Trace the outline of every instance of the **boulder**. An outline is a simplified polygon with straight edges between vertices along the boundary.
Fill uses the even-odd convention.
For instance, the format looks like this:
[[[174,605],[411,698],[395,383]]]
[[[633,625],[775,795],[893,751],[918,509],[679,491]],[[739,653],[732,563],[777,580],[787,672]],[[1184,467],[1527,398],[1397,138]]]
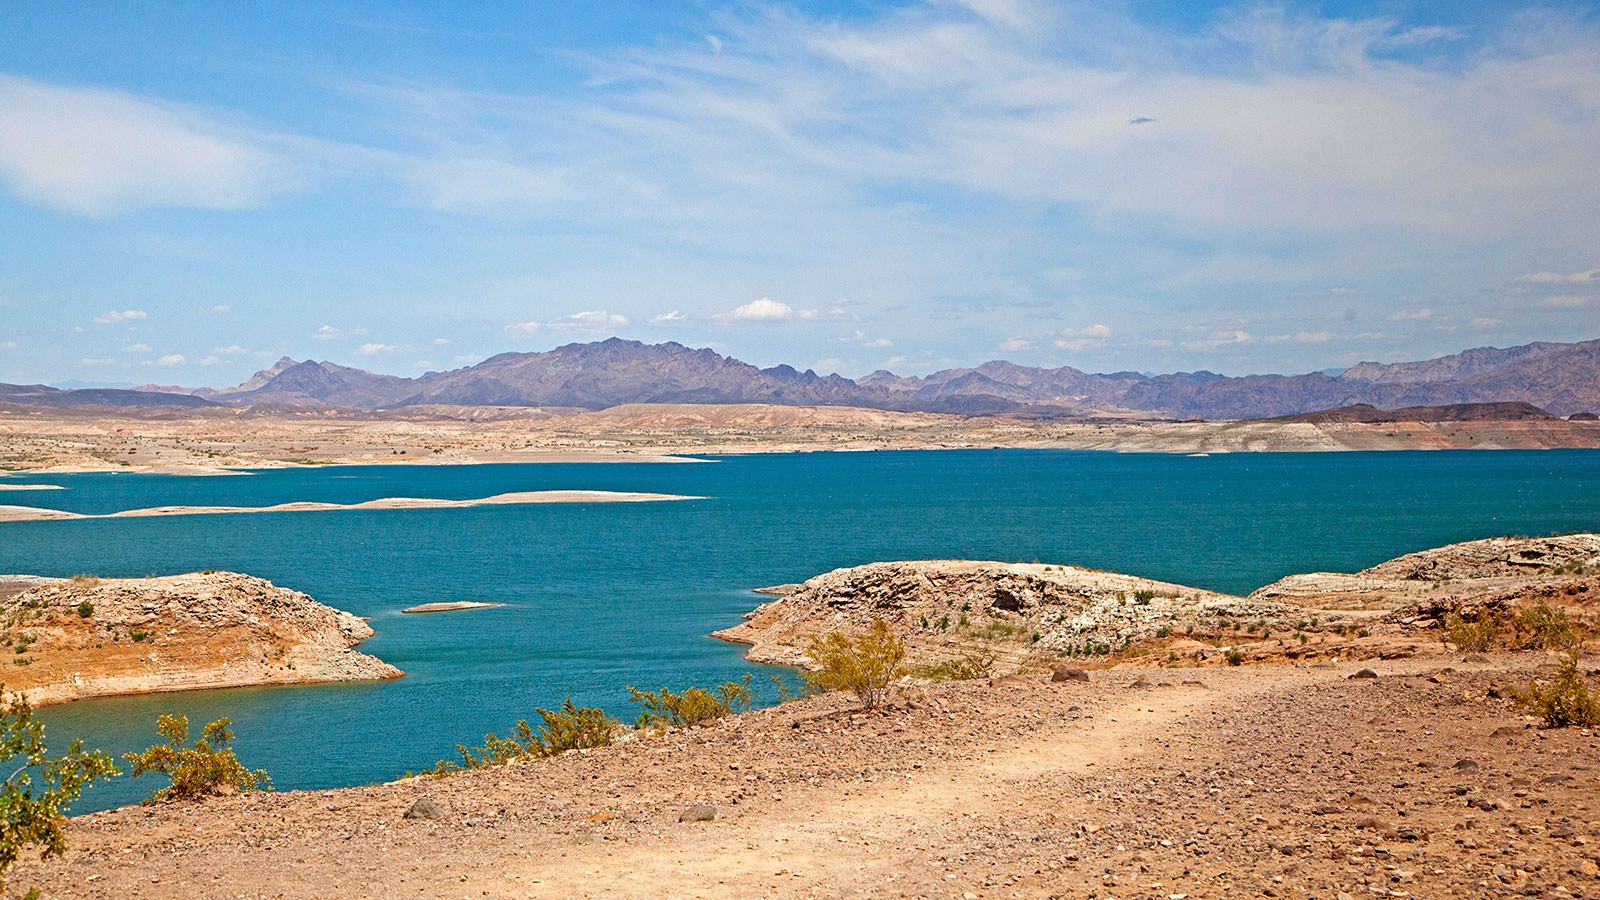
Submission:
[[[1088,682],[1090,679],[1087,671],[1081,668],[1065,665],[1060,665],[1052,671],[1051,682],[1058,683],[1072,681]]]
[[[403,815],[403,819],[421,819],[436,820],[444,818],[446,814],[442,807],[427,797],[420,797],[409,807]]]

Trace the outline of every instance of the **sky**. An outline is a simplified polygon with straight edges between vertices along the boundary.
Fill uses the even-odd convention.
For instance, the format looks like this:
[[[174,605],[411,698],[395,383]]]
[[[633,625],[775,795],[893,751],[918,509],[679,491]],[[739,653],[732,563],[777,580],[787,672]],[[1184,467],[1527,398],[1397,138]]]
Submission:
[[[1595,3],[1367,2],[1212,4],[1169,0],[744,3],[558,2],[74,3],[9,0],[0,34],[0,381],[231,385],[286,354],[408,376],[457,368],[496,354],[612,337],[705,346],[762,366],[782,363],[855,377],[880,368],[911,375],[995,359],[1098,371],[1295,372],[1437,356],[1472,347],[1600,338],[1600,10]]]

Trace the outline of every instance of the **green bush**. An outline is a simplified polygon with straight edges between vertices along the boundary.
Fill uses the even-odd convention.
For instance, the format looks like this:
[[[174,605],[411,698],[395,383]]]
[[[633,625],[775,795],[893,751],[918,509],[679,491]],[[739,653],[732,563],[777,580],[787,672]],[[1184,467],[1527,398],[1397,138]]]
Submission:
[[[90,618],[94,612],[94,607],[91,601],[83,600],[77,607],[77,614],[82,618]]]
[[[1478,613],[1474,619],[1468,620],[1458,612],[1451,612],[1446,615],[1443,622],[1447,641],[1455,646],[1458,650],[1466,652],[1484,652],[1493,649],[1501,643],[1504,625],[1500,618],[1486,610]]]
[[[483,747],[473,748],[457,745],[463,762],[440,761],[429,774],[442,776],[465,770],[493,767],[520,759],[555,756],[566,751],[610,745],[613,741],[616,721],[608,717],[599,708],[577,708],[569,696],[558,711],[535,708],[543,723],[536,733],[525,719],[517,723],[511,736],[503,739],[492,733],[486,735]]]
[[[0,765],[20,756],[22,761],[0,785],[0,892],[4,892],[4,877],[26,846],[40,847],[40,859],[63,856],[67,845],[62,829],[64,809],[92,782],[119,774],[112,758],[102,751],[83,752],[81,740],[72,740],[64,756],[50,758],[43,724],[35,720],[25,696],[18,696],[10,707],[0,711]]]
[[[837,632],[811,639],[807,654],[818,668],[805,674],[808,682],[817,691],[849,690],[855,693],[865,708],[873,708],[885,699],[893,682],[906,674],[904,643],[882,619],[876,619],[868,631],[852,638]]]
[[[1527,691],[1514,694],[1517,703],[1540,716],[1547,727],[1555,728],[1575,725],[1587,727],[1600,725],[1600,700],[1590,694],[1587,683],[1578,668],[1578,652],[1572,649],[1560,664],[1555,678],[1542,686],[1538,681],[1531,682]]]
[[[637,723],[643,726],[658,723],[674,726],[691,726],[736,712],[750,709],[754,696],[750,687],[751,675],[746,675],[739,681],[726,682],[710,691],[697,687],[690,687],[677,694],[664,688],[657,692],[641,691],[631,686],[626,686],[632,700],[644,707]]]
[[[245,769],[229,746],[234,736],[229,727],[231,723],[228,718],[219,719],[205,726],[201,737],[190,746],[187,716],[161,715],[158,720],[157,732],[167,739],[167,743],[155,745],[139,753],[124,753],[124,759],[134,766],[132,776],[137,777],[147,772],[167,774],[171,784],[152,793],[154,800],[186,799],[255,789],[270,790],[270,780],[265,771]]]
[[[1243,656],[1242,652],[1236,649],[1230,649],[1225,656],[1227,665],[1232,666],[1241,666],[1243,661]]]
[[[1565,610],[1552,607],[1542,598],[1535,606],[1522,609],[1518,623],[1527,636],[1523,637],[1523,646],[1528,649],[1573,649],[1580,644],[1580,636],[1571,623]]]

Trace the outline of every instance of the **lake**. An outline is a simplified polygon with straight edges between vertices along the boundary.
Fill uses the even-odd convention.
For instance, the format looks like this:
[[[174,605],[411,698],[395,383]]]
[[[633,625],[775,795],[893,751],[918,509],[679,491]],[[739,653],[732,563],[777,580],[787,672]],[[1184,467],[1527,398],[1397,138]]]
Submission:
[[[193,692],[78,702],[42,711],[55,749],[74,736],[117,753],[153,744],[158,714],[185,712],[194,728],[222,715],[233,718],[241,760],[268,770],[279,790],[385,781],[433,763],[568,697],[631,722],[637,712],[623,686],[678,688],[773,671],[743,662],[741,648],[707,638],[765,599],[748,590],[880,559],[951,558],[1044,561],[1120,571],[1238,594],[1295,572],[1359,569],[1406,552],[1481,537],[1600,529],[1600,451],[1419,452],[1184,456],[1036,450],[991,450],[741,455],[684,463],[303,467],[215,477],[103,474],[14,476],[7,483],[57,483],[67,490],[4,493],[0,501],[94,513],[163,505],[267,505],[298,500],[350,503],[386,497],[477,498],[513,491],[585,489],[702,495],[710,499],[656,503],[495,506],[432,510],[342,511],[0,524],[0,572],[134,576],[219,568],[254,574],[370,619],[378,635],[360,647],[409,673],[395,682]],[[79,813],[135,801],[159,784],[122,778],[92,789],[73,808]],[[401,616],[403,607],[449,599],[504,603],[502,608],[421,616]]]

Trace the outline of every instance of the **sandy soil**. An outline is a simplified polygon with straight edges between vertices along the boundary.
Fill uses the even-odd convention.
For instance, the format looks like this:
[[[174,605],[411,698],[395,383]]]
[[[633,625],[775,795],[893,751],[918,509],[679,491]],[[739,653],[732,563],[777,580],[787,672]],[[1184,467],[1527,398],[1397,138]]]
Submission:
[[[0,523],[9,522],[81,519],[186,516],[192,515],[369,510],[440,509],[463,508],[490,505],[525,505],[555,503],[590,503],[647,502],[700,499],[696,497],[640,492],[559,490],[506,493],[479,499],[459,500],[419,498],[384,498],[352,504],[342,504],[308,501],[293,502],[264,507],[192,506],[169,506],[128,510],[96,515],[25,506],[0,505]]]
[[[65,472],[119,470],[223,474],[231,469],[316,464],[656,461],[682,459],[682,455],[780,451],[1032,447],[1180,453],[1410,449],[1600,447],[1600,422],[1537,421],[1436,423],[1201,423],[1101,421],[1038,421],[993,417],[979,418],[834,407],[783,407],[754,404],[735,405],[639,404],[600,411],[434,407],[386,412],[208,410],[160,413],[0,409],[0,470]]]
[[[1376,663],[1377,679],[1350,680],[1355,666],[1328,663],[1219,669],[1097,672],[1089,683],[1020,679],[930,685],[888,710],[860,713],[839,694],[805,700],[653,739],[451,777],[335,791],[240,796],[106,812],[72,820],[66,860],[19,863],[10,883],[41,886],[52,897],[321,898],[833,897],[1046,898],[1598,896],[1600,738],[1585,730],[1538,731],[1494,691],[1549,668],[1543,653]],[[423,796],[443,807],[440,819],[403,819],[402,814]],[[716,807],[712,822],[679,822],[682,812],[699,803]]]

